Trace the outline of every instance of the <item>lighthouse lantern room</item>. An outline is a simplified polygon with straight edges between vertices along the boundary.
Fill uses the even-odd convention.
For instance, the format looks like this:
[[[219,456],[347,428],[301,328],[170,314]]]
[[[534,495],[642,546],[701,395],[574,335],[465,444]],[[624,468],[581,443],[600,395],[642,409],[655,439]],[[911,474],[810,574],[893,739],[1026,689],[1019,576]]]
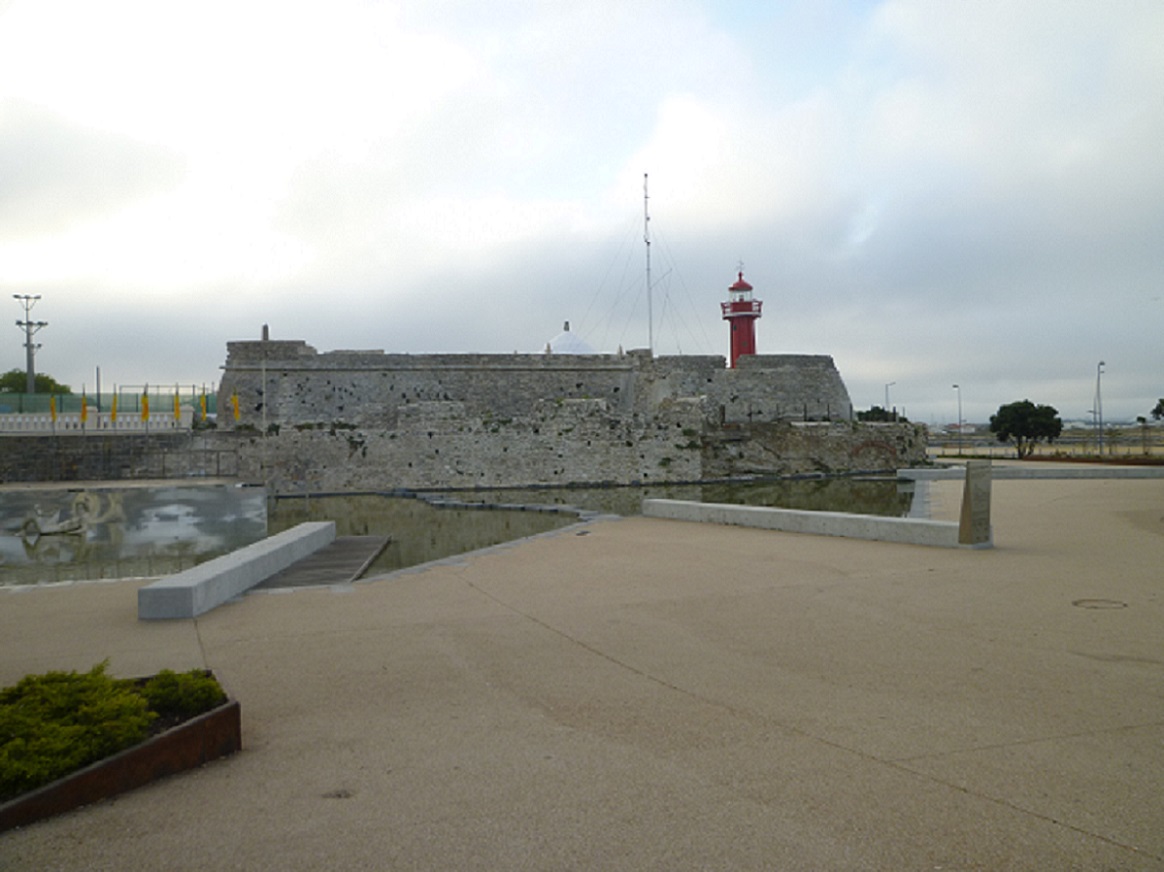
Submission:
[[[729,287],[729,300],[721,303],[722,317],[729,322],[731,340],[730,367],[735,368],[740,355],[756,355],[755,322],[761,315],[762,301],[752,299],[753,287],[743,279],[742,271],[740,271],[736,282]]]

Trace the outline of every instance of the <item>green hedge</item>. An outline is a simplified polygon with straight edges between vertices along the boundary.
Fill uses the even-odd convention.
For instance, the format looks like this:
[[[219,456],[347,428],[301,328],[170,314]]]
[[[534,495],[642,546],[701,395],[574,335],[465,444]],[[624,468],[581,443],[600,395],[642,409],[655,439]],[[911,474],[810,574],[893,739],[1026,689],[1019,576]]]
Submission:
[[[106,674],[107,660],[85,673],[56,671],[26,677],[14,686],[0,690],[0,802],[24,793],[145,740],[157,719],[179,720],[202,714],[227,699],[214,677],[201,670],[178,674],[167,669],[145,682],[117,679]]]

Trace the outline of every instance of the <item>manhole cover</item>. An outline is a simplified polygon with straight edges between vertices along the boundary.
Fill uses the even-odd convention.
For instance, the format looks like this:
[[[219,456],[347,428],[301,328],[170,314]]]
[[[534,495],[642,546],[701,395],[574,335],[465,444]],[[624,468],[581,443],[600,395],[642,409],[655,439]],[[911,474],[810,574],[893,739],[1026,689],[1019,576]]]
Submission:
[[[1127,603],[1120,601],[1109,599],[1077,599],[1072,602],[1073,606],[1090,609],[1118,609],[1127,607]]]

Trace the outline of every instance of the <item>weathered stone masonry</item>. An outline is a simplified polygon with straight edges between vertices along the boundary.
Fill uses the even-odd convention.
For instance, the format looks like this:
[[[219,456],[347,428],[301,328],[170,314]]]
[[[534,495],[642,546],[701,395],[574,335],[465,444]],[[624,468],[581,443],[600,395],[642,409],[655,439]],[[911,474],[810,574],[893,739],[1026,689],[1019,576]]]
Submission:
[[[703,398],[724,423],[790,420],[848,420],[851,416],[850,398],[831,357],[820,355],[744,356],[736,369],[727,369],[722,356],[685,356],[652,358],[645,350],[622,355],[424,355],[388,354],[378,351],[335,351],[321,354],[303,341],[228,342],[228,357],[220,390],[220,400],[238,393],[242,425],[345,422],[360,427],[396,428],[400,411],[418,403],[459,402],[467,415],[508,419],[531,414],[539,400],[603,400],[613,415],[653,414],[660,405],[677,398]]]
[[[0,483],[64,481],[95,481],[164,478],[214,477],[235,478],[239,473],[239,436],[209,432],[117,433],[75,432],[61,434],[29,434],[0,436]]]
[[[239,450],[240,477],[267,482],[277,490],[352,490],[685,481],[731,476],[882,469],[919,462],[924,458],[924,437],[911,425],[852,424],[849,396],[830,356],[794,355],[744,357],[734,370],[720,356],[651,357],[645,350],[616,355],[406,355],[369,351],[318,352],[302,341],[231,342],[219,395],[220,425]],[[238,394],[240,421],[230,414],[232,396]]]

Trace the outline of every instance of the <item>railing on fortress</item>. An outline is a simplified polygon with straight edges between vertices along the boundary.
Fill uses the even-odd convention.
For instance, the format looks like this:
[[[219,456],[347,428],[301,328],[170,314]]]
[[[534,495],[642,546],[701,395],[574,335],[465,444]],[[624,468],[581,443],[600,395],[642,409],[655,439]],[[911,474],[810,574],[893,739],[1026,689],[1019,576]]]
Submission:
[[[89,411],[84,421],[80,412],[59,413],[54,416],[50,413],[0,414],[0,433],[44,434],[61,433],[131,433],[168,432],[183,429],[190,429],[192,418],[187,409],[177,420],[172,413],[151,414],[146,420],[135,414],[119,414],[115,421],[108,412]]]
[[[111,393],[93,394],[42,394],[0,393],[0,433],[44,434],[63,433],[161,433],[189,429],[216,417],[217,397],[205,388],[199,390],[196,386],[148,389],[144,386],[123,386]]]

